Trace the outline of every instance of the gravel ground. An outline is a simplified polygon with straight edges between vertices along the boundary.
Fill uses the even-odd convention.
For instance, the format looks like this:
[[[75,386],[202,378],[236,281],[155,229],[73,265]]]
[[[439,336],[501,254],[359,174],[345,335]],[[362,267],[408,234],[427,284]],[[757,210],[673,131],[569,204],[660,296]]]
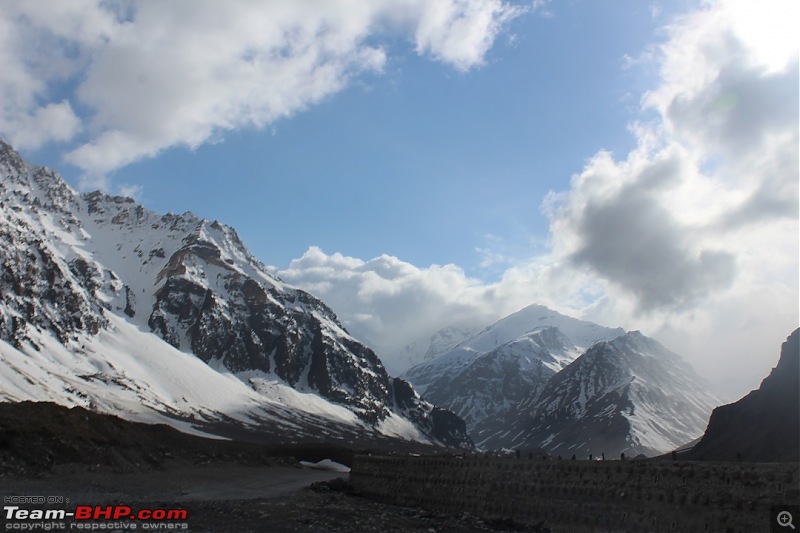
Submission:
[[[513,524],[487,523],[471,515],[455,516],[431,513],[418,509],[382,504],[352,494],[346,481],[341,480],[318,482],[311,486],[280,497],[262,498],[246,500],[212,500],[187,502],[186,507],[189,511],[191,532],[236,533],[289,532],[361,532],[365,533],[402,532],[440,532],[445,533],[515,531],[534,531],[533,529],[515,528]]]
[[[70,510],[76,505],[127,505],[134,509],[187,509],[186,531],[197,533],[330,532],[438,532],[537,531],[533,529],[517,528],[508,523],[487,523],[471,515],[455,516],[432,513],[420,509],[400,507],[372,501],[354,494],[346,475],[287,466],[245,466],[234,464],[218,464],[195,467],[179,464],[160,470],[153,470],[134,473],[116,473],[105,470],[88,471],[79,464],[42,477],[21,479],[0,477],[0,496],[63,496],[69,502],[55,507]]]
[[[472,516],[450,516],[380,503],[354,495],[340,474],[299,468],[297,461],[329,458],[346,464],[355,452],[381,443],[362,443],[357,447],[320,442],[282,444],[274,442],[222,441],[183,434],[169,427],[138,424],[77,408],[68,409],[54,404],[27,402],[16,404],[0,403],[0,497],[28,496],[56,497],[64,503],[54,503],[51,508],[72,511],[78,505],[125,505],[136,511],[144,509],[187,509],[187,519],[182,523],[145,523],[128,519],[115,531],[144,531],[154,524],[158,530],[222,533],[273,532],[433,532],[516,531],[512,524],[486,523]],[[0,520],[1,531],[21,531],[23,526],[35,525],[31,521],[6,519],[5,511]],[[438,451],[392,440],[381,444],[418,453]],[[67,522],[64,529],[78,531],[77,525],[101,525]],[[45,506],[21,503],[20,510],[33,510]],[[25,527],[27,531],[47,531],[42,521],[38,528]],[[4,504],[19,503],[4,499]]]

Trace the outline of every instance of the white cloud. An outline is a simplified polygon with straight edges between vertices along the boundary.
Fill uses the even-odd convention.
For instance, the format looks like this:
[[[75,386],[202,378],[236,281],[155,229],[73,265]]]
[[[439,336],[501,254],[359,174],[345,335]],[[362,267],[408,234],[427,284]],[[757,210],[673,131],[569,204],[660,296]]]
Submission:
[[[415,34],[417,50],[420,54],[429,53],[436,58],[454,65],[461,70],[467,70],[477,64],[481,64],[486,53],[491,47],[503,24],[523,11],[521,8],[512,8],[498,0],[487,0],[480,2],[459,3],[453,0],[444,1],[423,3],[422,15]]]
[[[331,305],[353,334],[370,343],[384,355],[394,353],[417,336],[423,336],[462,319],[490,320],[497,317],[512,304],[496,297],[490,287],[483,286],[475,280],[468,278],[462,270],[454,265],[434,266],[422,269],[387,255],[364,261],[339,254],[328,255],[318,248],[312,247],[299,259],[292,261],[289,268],[278,273],[282,279],[305,288]]]
[[[663,120],[653,128],[638,128],[639,147],[623,161],[615,161],[609,154],[599,153],[573,181],[570,191],[554,201],[549,210],[555,250],[578,267],[587,268],[623,292],[635,297],[640,311],[692,309],[710,295],[737,288],[765,267],[747,262],[752,251],[759,249],[774,257],[796,248],[798,181],[798,78],[796,41],[785,41],[790,53],[782,51],[783,64],[778,68],[774,57],[751,52],[758,47],[740,34],[740,2],[726,2],[686,17],[671,30],[671,38],[662,46],[662,85],[644,97],[644,106],[658,111]],[[785,15],[777,6],[771,13],[777,25]],[[764,23],[763,6],[759,6],[759,22]]]
[[[555,251],[574,267],[587,270],[634,297],[641,311],[690,308],[713,291],[729,287],[734,278],[737,266],[735,256],[704,230],[702,224],[693,219],[709,217],[708,212],[693,212],[693,207],[706,211],[705,205],[693,206],[682,200],[685,195],[679,189],[684,186],[693,194],[701,194],[703,178],[685,151],[676,146],[671,145],[653,155],[638,149],[626,161],[616,162],[608,153],[602,153],[593,159],[582,173],[573,179],[571,191],[549,207]]]
[[[80,129],[80,119],[75,115],[68,101],[63,101],[59,103],[52,103],[33,109],[30,114],[21,114],[8,121],[7,125],[13,132],[10,140],[12,144],[20,149],[36,149],[51,141],[69,141]]]
[[[786,21],[798,6],[790,1],[763,3],[718,2],[680,18],[669,28],[667,40],[653,56],[660,62],[661,84],[642,98],[643,110],[657,111],[658,122],[633,127],[639,146],[622,161],[601,151],[572,181],[570,190],[548,199],[553,254],[604,286],[604,295],[583,314],[602,322],[635,323],[691,358],[696,367],[736,396],[757,385],[776,361],[781,341],[798,325],[798,81],[798,42]]]
[[[309,291],[330,305],[352,334],[375,348],[391,371],[397,372],[405,369],[396,358],[408,343],[428,337],[438,330],[453,324],[484,326],[535,301],[568,314],[578,315],[586,305],[587,294],[596,297],[591,280],[567,271],[551,260],[530,263],[507,269],[497,282],[488,284],[467,276],[462,269],[454,265],[436,265],[420,268],[394,257],[385,255],[366,261],[337,254],[328,255],[316,247],[310,247],[302,257],[293,261],[288,268],[277,272],[282,279]],[[573,291],[576,276],[585,280],[581,291]]]
[[[383,37],[407,36],[419,52],[463,71],[480,65],[504,24],[524,10],[499,0],[384,0],[369,2],[350,0],[314,0],[247,2],[190,1],[109,3],[100,1],[74,0],[55,2],[34,1],[6,1],[0,16],[0,64],[4,73],[0,81],[0,133],[24,146],[37,147],[49,141],[70,141],[82,130],[84,138],[66,154],[66,159],[92,175],[100,175],[173,146],[195,147],[218,137],[221,132],[244,127],[260,128],[302,110],[343,89],[356,74],[382,71],[388,52],[380,43]],[[61,112],[57,128],[44,128],[39,118]],[[72,110],[81,108],[81,125]]]
[[[91,2],[69,1],[65,2],[17,1],[4,2],[0,18],[0,92],[0,134],[7,136],[17,147],[35,149],[50,141],[70,141],[81,129],[80,121],[69,98],[55,90],[56,86],[76,76],[89,59],[87,52],[105,41],[115,24],[112,16]]]
[[[681,17],[668,30],[666,42],[646,56],[660,65],[661,84],[642,98],[642,111],[656,113],[656,120],[631,126],[639,145],[622,160],[600,150],[572,180],[569,190],[551,194],[542,205],[551,227],[550,252],[507,269],[498,283],[486,284],[469,278],[455,266],[419,268],[386,256],[366,262],[311,250],[281,275],[329,301],[351,327],[389,355],[402,342],[418,339],[449,323],[471,319],[489,321],[534,302],[607,325],[642,329],[681,353],[733,397],[755,387],[775,363],[782,340],[798,325],[798,246],[798,49],[789,14],[797,12],[797,3],[789,0],[755,5],[749,2],[718,2]]]
[[[119,194],[123,196],[133,198],[137,200],[142,196],[143,190],[142,186],[136,185],[121,185],[119,188]]]

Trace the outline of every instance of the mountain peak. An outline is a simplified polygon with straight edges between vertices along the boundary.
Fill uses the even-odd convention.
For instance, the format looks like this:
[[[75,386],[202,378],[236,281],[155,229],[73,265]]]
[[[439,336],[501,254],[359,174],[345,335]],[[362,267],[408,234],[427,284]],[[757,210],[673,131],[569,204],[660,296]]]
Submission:
[[[625,333],[604,343],[613,349],[622,351],[631,352],[646,356],[656,356],[670,358],[679,358],[679,356],[665,347],[656,340],[646,336],[638,330],[634,330]]]
[[[456,441],[468,446],[469,439],[439,411],[416,396],[407,400],[418,408],[407,409],[407,417],[393,410],[391,382],[377,355],[348,334],[329,308],[311,295],[278,281],[252,256],[233,228],[192,214],[156,214],[130,198],[96,191],[79,197],[54,171],[25,164],[14,149],[4,142],[0,147],[0,237],[14,246],[0,247],[0,353],[0,400],[48,400],[70,405],[79,404],[127,416],[139,416],[172,423],[184,429],[202,423],[214,428],[218,424],[249,428],[268,418],[305,435],[320,428],[336,428],[331,435],[373,437],[399,436],[430,442]]]
[[[800,366],[800,328],[794,330],[782,345],[781,352],[777,365],[772,369],[770,373],[762,382],[760,388],[774,388],[783,386],[789,388],[798,382],[798,378]],[[800,387],[794,386],[795,389],[800,389]]]
[[[538,304],[533,304],[501,319],[433,360],[416,365],[404,374],[428,400],[452,410],[467,421],[470,431],[486,420],[492,420],[502,411],[520,402],[535,398],[549,379],[577,357],[586,348],[598,342],[612,340],[625,332],[621,329],[614,329],[569,317]],[[477,435],[473,434],[473,440],[477,440]]]
[[[20,174],[24,173],[25,164],[19,153],[9,144],[0,138],[0,170],[3,170],[6,175]]]
[[[480,445],[496,447],[543,447],[552,453],[585,455],[616,454],[623,452],[627,455],[663,453],[698,436],[706,425],[709,413],[718,400],[708,392],[710,386],[692,371],[688,364],[658,343],[637,331],[627,333],[611,340],[598,342],[559,372],[550,378],[538,394],[518,403],[494,419],[488,419],[473,430],[472,438]]]

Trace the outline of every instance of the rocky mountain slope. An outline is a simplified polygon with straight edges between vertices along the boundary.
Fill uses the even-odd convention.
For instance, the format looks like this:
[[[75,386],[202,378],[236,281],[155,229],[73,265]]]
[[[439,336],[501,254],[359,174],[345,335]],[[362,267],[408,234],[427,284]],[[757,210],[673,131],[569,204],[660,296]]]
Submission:
[[[710,385],[694,373],[691,367],[676,354],[638,332],[629,332],[610,341],[600,341],[548,380],[540,392],[520,402],[493,419],[486,419],[475,427],[472,434],[477,444],[491,448],[543,448],[555,455],[584,457],[590,455],[616,457],[623,453],[629,456],[660,454],[700,436],[706,425],[709,413],[720,402],[710,391]]]
[[[794,331],[782,345],[779,361],[758,388],[736,402],[714,409],[705,433],[695,446],[679,455],[682,459],[721,461],[775,462],[782,461],[795,462],[800,461],[800,329]]]
[[[54,171],[26,164],[10,146],[0,141],[0,314],[0,398],[8,401],[49,400],[66,405],[80,405],[138,420],[167,421],[181,428],[213,432],[218,423],[255,426],[269,420],[288,434],[321,433],[331,438],[347,438],[355,434],[391,435],[407,439],[469,446],[462,420],[409,392],[407,383],[389,378],[377,355],[350,336],[326,304],[272,276],[247,250],[233,229],[188,213],[159,215],[127,198],[96,193],[78,195]]]
[[[502,411],[531,396],[537,394],[548,380],[587,348],[596,342],[614,338],[625,332],[620,328],[608,328],[562,315],[543,306],[532,305],[502,319],[434,359],[411,368],[403,375],[430,401],[454,411],[466,421],[469,430],[485,419],[494,417]]]
[[[701,436],[713,408],[720,403],[706,382],[680,357],[638,332],[626,332],[620,328],[608,328],[562,315],[543,306],[532,305],[501,320],[431,361],[417,365],[404,374],[427,400],[452,410],[466,421],[469,433],[476,445],[490,449],[509,448],[544,449],[556,455],[571,456],[638,454],[652,455],[666,452]]]

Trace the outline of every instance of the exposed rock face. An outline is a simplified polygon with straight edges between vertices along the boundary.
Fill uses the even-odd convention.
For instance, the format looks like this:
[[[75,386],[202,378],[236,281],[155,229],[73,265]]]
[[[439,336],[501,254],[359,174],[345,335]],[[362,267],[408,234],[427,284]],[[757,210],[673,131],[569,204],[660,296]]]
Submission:
[[[704,435],[693,448],[680,454],[681,459],[720,461],[776,462],[781,461],[795,462],[800,461],[800,329],[793,332],[783,344],[778,364],[762,382],[760,387],[734,403],[718,407],[713,412]]]
[[[470,429],[479,423],[532,396],[536,396],[552,376],[574,357],[578,350],[557,328],[544,326],[536,329],[477,357],[461,370],[442,376],[429,386],[424,397],[437,405],[446,406],[464,419]]]
[[[215,243],[204,239],[206,232],[222,236],[220,240],[241,248],[241,243],[232,231],[217,223],[207,225],[201,221],[199,229],[183,239],[183,246],[173,253],[157,277],[164,281],[155,294],[155,303],[147,324],[165,340],[177,348],[187,348],[204,361],[223,365],[232,372],[255,370],[274,374],[295,388],[310,389],[335,402],[351,407],[364,419],[374,423],[382,418],[389,398],[388,377],[378,357],[370,350],[347,335],[331,310],[320,301],[302,291],[275,284],[261,283],[236,269],[232,260],[225,258]],[[215,278],[194,276],[194,272],[205,272],[210,269],[216,272]]]
[[[0,141],[0,225],[0,265],[0,292],[3,304],[0,314],[0,337],[16,346],[33,342],[27,334],[28,326],[52,331],[61,342],[68,342],[77,332],[86,331],[95,334],[105,323],[100,303],[94,296],[104,273],[95,272],[92,266],[79,257],[69,260],[59,255],[52,242],[39,232],[26,215],[26,210],[36,215],[54,212],[63,225],[74,225],[79,223],[71,213],[76,204],[75,198],[64,184],[51,172],[45,169],[30,170],[15,151]],[[36,186],[44,186],[44,194],[35,195],[25,186],[28,181]]]
[[[287,386],[304,394],[312,394],[354,413],[366,431],[375,431],[383,421],[400,415],[394,412],[392,382],[376,354],[349,335],[330,308],[313,296],[283,283],[250,254],[234,230],[222,224],[201,219],[191,213],[158,215],[128,198],[95,192],[78,196],[55,172],[26,164],[12,148],[0,140],[0,237],[5,245],[0,250],[0,338],[17,350],[38,349],[52,334],[71,356],[80,357],[80,352],[99,332],[108,330],[111,317],[133,337],[149,331],[183,353],[192,353],[218,372],[221,380],[233,374],[268,401],[287,402],[270,395],[276,386]],[[439,433],[455,444],[470,445],[464,434],[459,442],[447,418],[416,397],[414,429],[406,438],[430,438]],[[137,383],[126,388],[159,395],[160,408],[175,416],[201,410],[203,406],[175,407],[186,399],[175,390],[147,391],[148,383]],[[333,411],[310,397],[294,395],[290,410],[310,409],[327,417]],[[122,370],[109,360],[102,372],[120,374],[113,383],[122,382],[141,369]],[[10,394],[15,383],[0,383],[0,397],[29,399],[33,392]],[[87,401],[87,392],[66,384],[67,396],[76,402]],[[8,367],[7,377],[27,375],[17,367]],[[67,371],[62,360],[58,372]],[[235,418],[237,413],[220,413]],[[49,392],[39,391],[47,400]]]
[[[426,433],[431,435],[439,441],[449,446],[459,448],[467,448],[472,447],[472,442],[467,434],[465,421],[450,411],[437,407],[421,399],[408,382],[399,378],[394,378],[392,382],[393,397],[395,408],[407,418],[424,429]]]

